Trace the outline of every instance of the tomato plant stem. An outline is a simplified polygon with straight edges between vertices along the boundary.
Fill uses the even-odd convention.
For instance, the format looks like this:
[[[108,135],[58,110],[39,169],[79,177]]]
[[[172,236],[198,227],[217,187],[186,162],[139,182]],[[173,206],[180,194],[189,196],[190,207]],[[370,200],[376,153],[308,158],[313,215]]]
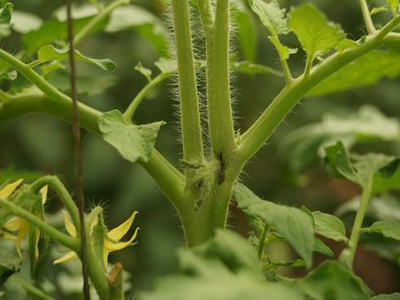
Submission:
[[[366,28],[369,34],[375,34],[376,30],[372,20],[368,5],[366,1],[367,0],[359,0],[359,4],[361,8],[362,13]]]
[[[204,157],[202,136],[200,120],[199,108],[195,70],[189,14],[188,0],[173,0],[172,5],[174,29],[175,43],[178,67],[179,95],[181,122],[181,128],[183,151],[183,159],[188,162],[193,161],[203,161]]]
[[[353,226],[349,242],[350,258],[349,265],[351,266],[353,262],[358,243],[360,234],[360,230],[362,226],[365,214],[371,197],[373,185],[373,175],[374,174],[370,175],[364,188],[361,197],[361,201],[356,216]]]
[[[17,206],[8,200],[0,199],[0,206],[2,206],[11,213],[22,218],[35,226],[40,230],[61,244],[70,249],[76,252],[80,251],[79,250],[80,244],[78,239],[69,236],[63,233],[56,229],[26,210]]]

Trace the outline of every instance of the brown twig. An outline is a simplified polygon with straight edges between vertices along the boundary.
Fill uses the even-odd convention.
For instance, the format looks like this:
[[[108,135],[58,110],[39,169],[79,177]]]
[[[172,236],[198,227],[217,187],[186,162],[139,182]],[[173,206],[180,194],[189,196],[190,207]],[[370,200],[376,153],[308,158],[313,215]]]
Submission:
[[[82,157],[81,138],[79,122],[77,97],[76,66],[74,52],[74,41],[73,23],[71,13],[71,0],[66,0],[67,8],[68,31],[69,53],[70,77],[71,96],[73,103],[73,112],[72,131],[74,144],[75,164],[75,168],[77,180],[77,185],[78,195],[77,199],[79,211],[81,244],[81,256],[83,278],[84,300],[90,300],[90,294],[88,273],[86,243],[86,236],[84,216],[85,198],[84,200],[83,186],[82,163]]]

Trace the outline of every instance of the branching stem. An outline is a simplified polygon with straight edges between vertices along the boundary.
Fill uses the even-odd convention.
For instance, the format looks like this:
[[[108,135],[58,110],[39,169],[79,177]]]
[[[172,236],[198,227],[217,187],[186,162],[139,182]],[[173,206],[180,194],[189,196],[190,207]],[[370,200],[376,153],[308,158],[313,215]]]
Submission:
[[[383,28],[374,35],[367,38],[364,43],[360,43],[357,47],[351,48],[341,53],[337,53],[328,58],[318,65],[314,67],[310,75],[307,77],[303,75],[295,79],[291,85],[284,88],[267,108],[255,123],[242,135],[240,147],[238,151],[242,161],[246,162],[258,151],[293,108],[307,93],[320,82],[359,57],[378,47],[384,39],[400,22],[400,16],[393,19]]]

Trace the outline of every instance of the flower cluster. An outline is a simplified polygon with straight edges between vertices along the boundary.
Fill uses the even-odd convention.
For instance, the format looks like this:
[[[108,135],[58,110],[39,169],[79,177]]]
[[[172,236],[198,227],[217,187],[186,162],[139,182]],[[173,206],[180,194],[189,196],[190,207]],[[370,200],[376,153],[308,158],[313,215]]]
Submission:
[[[7,239],[14,240],[16,245],[16,249],[20,257],[22,257],[21,248],[21,244],[22,242],[28,234],[31,227],[30,223],[23,219],[19,217],[13,217],[4,224],[3,229],[4,229],[3,234],[4,238]],[[12,183],[5,185],[0,191],[0,198],[7,200],[22,183],[23,182],[22,178]],[[39,252],[38,245],[39,241],[40,233],[39,229],[35,229],[35,257],[38,258],[39,256]],[[40,191],[41,196],[42,200],[42,206],[46,203],[48,188],[48,186],[44,186]],[[13,234],[15,231],[16,235]]]

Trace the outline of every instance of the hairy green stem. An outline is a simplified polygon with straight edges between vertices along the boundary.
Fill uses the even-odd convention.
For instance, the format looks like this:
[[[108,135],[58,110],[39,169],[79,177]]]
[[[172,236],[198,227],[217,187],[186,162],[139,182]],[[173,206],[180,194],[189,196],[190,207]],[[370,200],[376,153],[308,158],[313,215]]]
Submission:
[[[167,78],[169,77],[169,75],[164,73],[161,73],[149,82],[147,84],[136,96],[123,114],[126,120],[131,120],[136,110],[151,90],[153,89],[163,81]]]
[[[200,14],[202,25],[204,31],[206,36],[208,36],[211,34],[214,24],[214,12],[212,8],[211,1],[209,0],[198,0],[197,3]]]
[[[209,130],[212,149],[215,156],[221,156],[226,160],[230,160],[230,156],[236,147],[230,94],[229,42],[230,29],[229,26],[229,0],[219,0],[216,4],[216,11],[215,22],[211,37],[207,41],[207,93],[208,115]]]
[[[183,154],[183,159],[188,162],[193,161],[203,161],[204,157],[202,136],[200,119],[198,98],[192,42],[189,14],[188,0],[173,0],[172,5],[175,41],[177,55],[180,105]]]
[[[360,5],[364,21],[367,31],[370,34],[374,34],[376,33],[376,29],[373,23],[368,5],[366,1],[367,0],[359,0],[359,5]]]
[[[83,28],[78,31],[74,38],[74,44],[77,45],[81,43],[85,37],[91,33],[96,26],[100,23],[107,17],[117,8],[120,6],[129,4],[130,0],[118,0],[111,3],[105,8],[97,15],[86,24]]]
[[[26,210],[19,207],[7,200],[0,199],[0,206],[2,206],[12,214],[22,218],[35,226],[40,230],[55,240],[66,247],[74,251],[79,251],[79,242],[78,240],[63,233],[56,229]]]
[[[67,190],[61,182],[56,176],[45,176],[35,181],[31,186],[35,193],[38,193],[43,186],[47,185],[54,189],[70,215],[72,219],[74,225],[78,230],[78,232],[80,228],[79,213],[77,206],[71,196]]]
[[[365,42],[356,47],[347,50],[341,53],[337,53],[328,58],[312,69],[308,78],[303,75],[295,79],[291,85],[284,88],[258,119],[242,136],[238,151],[241,160],[245,162],[253,156],[261,147],[298,102],[314,87],[320,82],[351,62],[379,46],[384,38],[400,23],[400,17],[397,17],[392,20],[383,28],[374,35],[367,38]]]

